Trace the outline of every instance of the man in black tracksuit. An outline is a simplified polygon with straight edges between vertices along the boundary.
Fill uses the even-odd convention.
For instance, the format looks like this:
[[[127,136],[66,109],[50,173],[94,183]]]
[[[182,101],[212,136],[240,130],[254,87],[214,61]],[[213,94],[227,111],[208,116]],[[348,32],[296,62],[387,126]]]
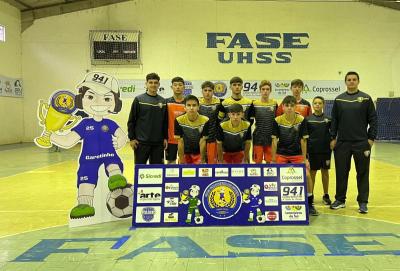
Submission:
[[[167,121],[166,102],[164,98],[157,94],[160,78],[156,73],[151,73],[146,76],[146,93],[136,96],[132,104],[127,125],[128,127],[128,135],[132,149],[134,150],[135,158],[135,164],[146,164],[149,159],[149,164],[163,164],[164,149],[165,149],[167,142]]]
[[[377,133],[377,116],[373,102],[371,97],[365,93],[358,90],[359,76],[356,72],[348,72],[345,77],[345,81],[347,88],[346,92],[336,97],[332,111],[331,136],[332,136],[331,147],[334,151],[336,171],[336,201],[331,205],[331,209],[345,208],[345,204],[349,173],[351,162],[351,156],[354,157],[357,175],[357,179],[358,195],[357,200],[359,204],[359,212],[364,214],[368,212],[367,206],[369,193],[369,172],[371,148]]]

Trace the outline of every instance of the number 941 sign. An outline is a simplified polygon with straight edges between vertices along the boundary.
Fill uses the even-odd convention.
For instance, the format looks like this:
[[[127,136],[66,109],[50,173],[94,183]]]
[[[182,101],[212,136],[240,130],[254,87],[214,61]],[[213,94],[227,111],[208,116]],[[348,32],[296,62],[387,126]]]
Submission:
[[[304,201],[305,199],[304,187],[302,186],[281,186],[281,201],[284,202],[286,201],[287,202]]]

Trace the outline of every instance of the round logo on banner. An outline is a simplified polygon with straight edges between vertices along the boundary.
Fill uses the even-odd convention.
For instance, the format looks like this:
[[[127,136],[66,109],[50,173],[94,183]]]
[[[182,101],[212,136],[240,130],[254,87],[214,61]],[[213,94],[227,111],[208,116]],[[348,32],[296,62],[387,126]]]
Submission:
[[[51,98],[51,104],[54,109],[59,112],[66,114],[72,114],[75,110],[76,109],[75,104],[75,95],[71,92],[67,90],[63,90],[55,92]]]
[[[225,180],[217,180],[207,186],[203,194],[202,200],[204,208],[208,214],[214,218],[219,219],[228,219],[234,216],[240,209],[242,202],[242,197],[240,189],[233,183],[229,181]]]
[[[225,95],[227,92],[227,87],[225,83],[223,82],[218,82],[214,83],[214,94],[215,96],[220,98],[221,97],[225,96]]]

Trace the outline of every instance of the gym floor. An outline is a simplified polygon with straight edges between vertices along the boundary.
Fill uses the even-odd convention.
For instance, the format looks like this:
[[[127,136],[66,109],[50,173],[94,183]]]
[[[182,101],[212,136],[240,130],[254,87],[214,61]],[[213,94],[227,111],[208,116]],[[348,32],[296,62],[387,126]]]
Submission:
[[[331,210],[322,204],[322,186],[318,172],[315,190],[316,208],[322,215],[310,218],[310,226],[163,228],[130,230],[131,220],[126,220],[71,229],[67,226],[69,211],[76,202],[76,171],[79,148],[57,152],[40,149],[30,143],[0,146],[0,270],[138,270],[142,271],[171,270],[236,270],[400,270],[400,216],[397,211],[400,207],[400,144],[379,142],[372,148],[369,214],[364,215],[358,214],[356,198],[357,192],[354,165],[350,174],[347,205],[345,209]],[[133,177],[132,151],[127,146],[120,153],[125,165],[125,175],[130,181]],[[331,181],[329,191],[333,200],[335,192],[335,173],[333,167],[330,172]]]

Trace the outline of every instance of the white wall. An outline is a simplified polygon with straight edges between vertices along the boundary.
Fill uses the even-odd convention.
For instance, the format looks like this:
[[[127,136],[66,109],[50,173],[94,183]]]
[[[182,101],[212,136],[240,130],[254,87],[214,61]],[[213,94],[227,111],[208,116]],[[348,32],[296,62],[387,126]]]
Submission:
[[[13,78],[21,78],[21,39],[20,14],[19,10],[4,2],[0,2],[0,24],[6,26],[6,42],[0,42],[0,75]],[[23,104],[24,100],[22,98],[2,97],[0,95],[0,144],[6,144],[20,142],[22,141],[23,133]]]
[[[147,73],[157,71],[163,79],[179,75],[190,80],[219,79],[228,79],[237,74],[245,79],[290,79],[294,78],[313,79],[342,79],[348,70],[357,70],[361,77],[360,89],[365,90],[374,97],[384,97],[393,89],[399,97],[400,51],[400,12],[388,9],[356,2],[343,2],[321,3],[304,2],[300,3],[257,1],[172,0],[137,0],[110,6],[53,17],[38,20],[22,34],[22,66],[25,88],[24,125],[25,129],[24,140],[30,140],[41,132],[35,116],[38,99],[47,99],[52,92],[61,88],[73,89],[88,69],[104,70],[114,74],[121,79],[143,79]],[[310,34],[309,49],[293,50],[292,64],[220,64],[217,60],[217,51],[227,50],[206,48],[206,32],[246,32],[253,43],[257,32],[306,32]],[[88,32],[96,30],[142,30],[142,55],[143,65],[139,67],[94,67],[90,66]],[[120,125],[125,129],[131,101],[125,100],[123,111],[116,118]],[[261,49],[249,49],[257,53]]]

